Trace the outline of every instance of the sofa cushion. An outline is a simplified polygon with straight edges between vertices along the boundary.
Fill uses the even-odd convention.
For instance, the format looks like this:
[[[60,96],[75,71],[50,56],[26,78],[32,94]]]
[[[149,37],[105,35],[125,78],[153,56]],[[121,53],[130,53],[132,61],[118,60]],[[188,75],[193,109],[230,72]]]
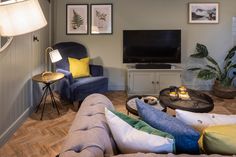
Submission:
[[[89,92],[90,88],[93,88],[97,86],[98,87],[102,85],[107,83],[108,79],[106,77],[102,76],[97,76],[99,77],[88,77],[75,79],[75,81],[71,87],[71,91],[74,92],[74,90],[78,89],[78,90],[82,91],[86,91],[88,90]]]
[[[108,87],[108,78],[101,76],[97,76],[99,77],[91,77],[81,78],[75,79],[75,81],[70,87],[70,93],[77,93],[79,94],[74,94],[71,96],[71,100],[73,101],[78,100],[79,97],[80,99],[84,98],[88,95],[94,93],[99,93],[106,92]]]
[[[144,122],[140,120],[135,119],[125,115],[125,114],[105,109],[105,114],[109,127],[111,130],[113,136],[119,148],[122,153],[146,152],[165,153],[171,152],[175,152],[174,140],[173,136],[153,128]]]
[[[201,131],[209,126],[220,125],[232,124],[236,124],[236,115],[228,115],[209,113],[195,113],[187,111],[179,110],[177,108],[176,113],[176,118],[177,118],[188,125],[192,126],[193,127],[199,131]]]
[[[198,141],[200,136],[199,133],[189,126],[177,119],[161,111],[156,109],[150,105],[149,105],[138,99],[136,99],[136,102],[138,110],[139,115],[141,118],[143,120],[153,127],[160,130],[168,133],[174,136],[176,144],[176,149],[177,153],[183,153],[198,154],[199,152]]]
[[[69,57],[68,59],[69,63],[69,67],[70,71],[72,74],[73,78],[85,77],[90,76],[89,65],[89,59],[88,57],[80,59],[71,58]]]
[[[236,125],[220,125],[218,126],[213,126],[209,127],[204,130],[202,135],[199,141],[199,145],[201,149],[204,152],[208,154],[217,153],[215,154],[231,155],[236,154]]]

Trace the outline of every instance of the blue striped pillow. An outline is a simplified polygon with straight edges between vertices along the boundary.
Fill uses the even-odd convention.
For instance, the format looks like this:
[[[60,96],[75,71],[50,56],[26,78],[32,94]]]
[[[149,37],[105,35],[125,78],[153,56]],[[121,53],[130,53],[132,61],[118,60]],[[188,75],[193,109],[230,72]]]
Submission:
[[[176,149],[177,153],[200,154],[199,153],[198,140],[199,140],[200,136],[200,134],[192,128],[179,120],[176,118],[169,115],[164,112],[160,111],[138,99],[136,99],[136,102],[139,115],[143,121],[144,121],[153,127],[164,132],[166,132],[174,136],[176,144]]]

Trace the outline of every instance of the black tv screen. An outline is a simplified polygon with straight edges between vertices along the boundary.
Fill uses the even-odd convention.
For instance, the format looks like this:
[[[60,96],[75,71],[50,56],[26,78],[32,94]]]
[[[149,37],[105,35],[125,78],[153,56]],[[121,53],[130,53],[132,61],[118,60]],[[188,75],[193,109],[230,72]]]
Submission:
[[[123,63],[181,63],[181,30],[124,30],[123,33]]]

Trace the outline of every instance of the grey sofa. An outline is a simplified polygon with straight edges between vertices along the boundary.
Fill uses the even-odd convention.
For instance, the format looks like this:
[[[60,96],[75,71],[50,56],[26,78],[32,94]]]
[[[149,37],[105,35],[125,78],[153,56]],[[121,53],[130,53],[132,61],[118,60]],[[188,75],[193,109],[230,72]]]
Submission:
[[[120,154],[117,148],[114,140],[108,126],[104,113],[104,108],[106,107],[110,109],[114,109],[112,102],[108,98],[103,95],[99,94],[92,94],[85,99],[82,104],[73,122],[63,146],[61,151],[59,155],[61,157],[108,157],[112,156],[121,157],[167,157],[182,156],[189,157],[195,155],[181,154],[177,155],[173,154],[160,154],[148,153],[124,154]],[[216,157],[221,155],[209,155]],[[199,156],[208,156],[206,155],[196,155]]]

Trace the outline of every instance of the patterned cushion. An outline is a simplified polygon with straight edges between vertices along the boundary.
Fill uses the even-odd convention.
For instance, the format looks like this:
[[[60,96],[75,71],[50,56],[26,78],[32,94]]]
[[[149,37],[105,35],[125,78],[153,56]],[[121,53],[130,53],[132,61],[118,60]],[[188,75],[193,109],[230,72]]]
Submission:
[[[180,110],[176,110],[176,118],[177,118],[188,125],[189,125],[201,132],[201,131],[209,126],[220,125],[232,124],[236,124],[236,115],[228,115],[209,113],[195,113],[187,111]]]
[[[173,136],[153,128],[144,122],[140,120],[137,120],[126,115],[118,112],[112,111],[105,109],[105,114],[109,127],[111,130],[113,136],[118,146],[120,151],[123,153],[147,152],[164,153],[176,152],[175,151],[174,140]]]
[[[199,133],[189,126],[185,124],[176,118],[173,117],[161,111],[160,111],[138,99],[136,99],[136,102],[138,110],[139,115],[141,118],[143,120],[153,127],[160,130],[168,133],[174,136],[176,144],[176,149],[177,153],[181,153],[198,154],[199,152],[198,141],[200,136]]]

